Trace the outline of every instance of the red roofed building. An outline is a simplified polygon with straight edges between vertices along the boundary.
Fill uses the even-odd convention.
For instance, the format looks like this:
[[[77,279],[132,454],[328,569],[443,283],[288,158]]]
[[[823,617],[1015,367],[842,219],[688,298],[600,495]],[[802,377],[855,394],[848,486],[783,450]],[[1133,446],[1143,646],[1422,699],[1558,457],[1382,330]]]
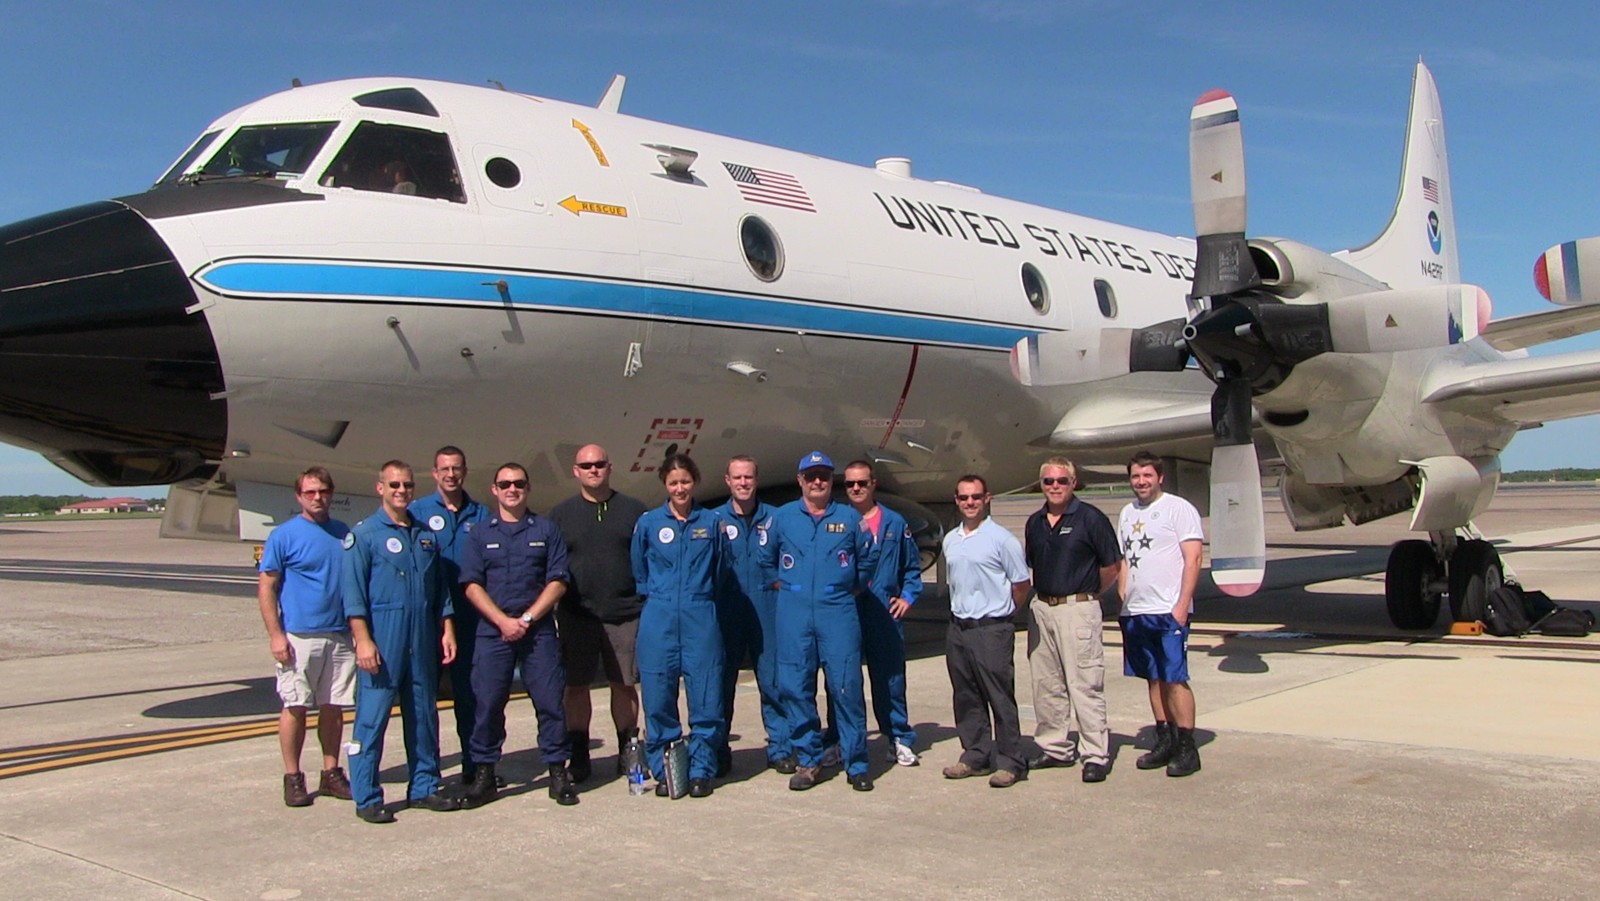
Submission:
[[[57,511],[58,515],[148,512],[150,508],[147,501],[131,497],[116,497],[118,498],[95,499],[80,502],[63,507]]]

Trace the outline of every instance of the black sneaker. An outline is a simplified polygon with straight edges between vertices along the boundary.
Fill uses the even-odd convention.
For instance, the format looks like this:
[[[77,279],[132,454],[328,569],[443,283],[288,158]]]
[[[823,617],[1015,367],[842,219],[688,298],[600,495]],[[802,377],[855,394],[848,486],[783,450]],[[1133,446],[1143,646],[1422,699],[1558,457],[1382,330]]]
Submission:
[[[669,787],[665,781],[660,781],[656,783],[654,791],[655,795],[663,798],[670,797],[670,791]]]
[[[1053,768],[1069,768],[1075,766],[1077,762],[1077,758],[1058,758],[1042,752],[1040,754],[1027,760],[1029,770],[1035,770]]]
[[[393,813],[380,803],[362,808],[358,808],[356,812],[358,817],[365,822],[375,824],[385,824],[394,823],[396,819]]]
[[[857,774],[848,776],[848,781],[854,791],[863,792],[869,792],[873,790],[874,786],[874,780],[869,771]]]
[[[450,797],[436,791],[428,796],[418,799],[412,799],[407,802],[410,809],[420,809],[438,812],[447,812],[461,809],[462,803],[459,799]]]
[[[690,779],[688,793],[691,798],[703,798],[711,796],[714,791],[710,779]]]
[[[1088,783],[1097,783],[1106,781],[1108,773],[1108,769],[1106,765],[1094,762],[1088,762],[1084,764],[1081,776],[1083,782]]]
[[[796,773],[797,763],[796,757],[788,756],[769,760],[769,767],[777,772],[781,774],[790,775]]]

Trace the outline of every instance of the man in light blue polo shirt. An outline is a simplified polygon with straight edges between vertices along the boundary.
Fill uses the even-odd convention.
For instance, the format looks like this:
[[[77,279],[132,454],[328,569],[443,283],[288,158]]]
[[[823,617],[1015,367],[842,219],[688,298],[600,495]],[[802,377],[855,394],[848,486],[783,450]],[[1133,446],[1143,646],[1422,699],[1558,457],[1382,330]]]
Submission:
[[[952,620],[947,633],[946,659],[953,690],[954,716],[963,752],[959,761],[942,772],[950,780],[990,774],[990,787],[1008,788],[1026,776],[1014,682],[1014,612],[1030,595],[1031,582],[1020,541],[988,516],[990,496],[984,479],[976,474],[959,478],[955,498],[963,522],[944,536],[943,550],[947,563]]]

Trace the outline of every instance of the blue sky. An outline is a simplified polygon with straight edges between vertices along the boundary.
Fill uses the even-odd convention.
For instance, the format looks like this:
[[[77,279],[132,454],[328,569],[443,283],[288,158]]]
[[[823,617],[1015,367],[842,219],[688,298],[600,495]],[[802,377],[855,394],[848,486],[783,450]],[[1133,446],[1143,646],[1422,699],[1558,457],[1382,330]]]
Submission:
[[[918,176],[962,182],[991,193],[1175,234],[1193,231],[1187,195],[1187,115],[1194,97],[1215,86],[1235,93],[1245,118],[1252,233],[1289,236],[1328,250],[1363,244],[1385,223],[1395,195],[1411,69],[1419,55],[1430,65],[1443,95],[1464,275],[1495,298],[1497,316],[1540,309],[1529,274],[1537,254],[1561,240],[1599,234],[1600,12],[1593,3],[1131,3],[1013,0],[867,0],[795,3],[317,3],[61,2],[51,5],[0,0],[0,223],[138,190],[155,179],[213,117],[290,84],[362,75],[411,75],[474,83],[495,79],[518,91],[587,103],[596,101],[614,72],[628,75],[624,112],[865,164],[884,156],[912,156]],[[1507,469],[1600,464],[1600,423],[1591,418],[1519,435],[1504,459]],[[0,494],[90,491],[31,453],[0,446]],[[1592,337],[1549,345],[1543,353],[1600,346]]]

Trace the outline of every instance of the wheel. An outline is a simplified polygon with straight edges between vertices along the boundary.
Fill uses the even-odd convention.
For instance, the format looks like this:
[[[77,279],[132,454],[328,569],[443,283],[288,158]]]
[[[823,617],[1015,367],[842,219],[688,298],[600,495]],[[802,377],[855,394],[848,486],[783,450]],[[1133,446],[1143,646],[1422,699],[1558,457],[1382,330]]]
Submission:
[[[1502,568],[1498,553],[1489,542],[1478,539],[1461,541],[1450,559],[1449,574],[1449,589],[1451,612],[1454,620],[1467,622],[1482,620],[1485,614],[1485,604],[1488,593],[1502,583]]]
[[[1398,628],[1408,630],[1426,629],[1436,621],[1442,598],[1431,586],[1439,577],[1441,567],[1431,544],[1422,540],[1407,540],[1396,543],[1391,550],[1385,574],[1385,598],[1389,619]]]

